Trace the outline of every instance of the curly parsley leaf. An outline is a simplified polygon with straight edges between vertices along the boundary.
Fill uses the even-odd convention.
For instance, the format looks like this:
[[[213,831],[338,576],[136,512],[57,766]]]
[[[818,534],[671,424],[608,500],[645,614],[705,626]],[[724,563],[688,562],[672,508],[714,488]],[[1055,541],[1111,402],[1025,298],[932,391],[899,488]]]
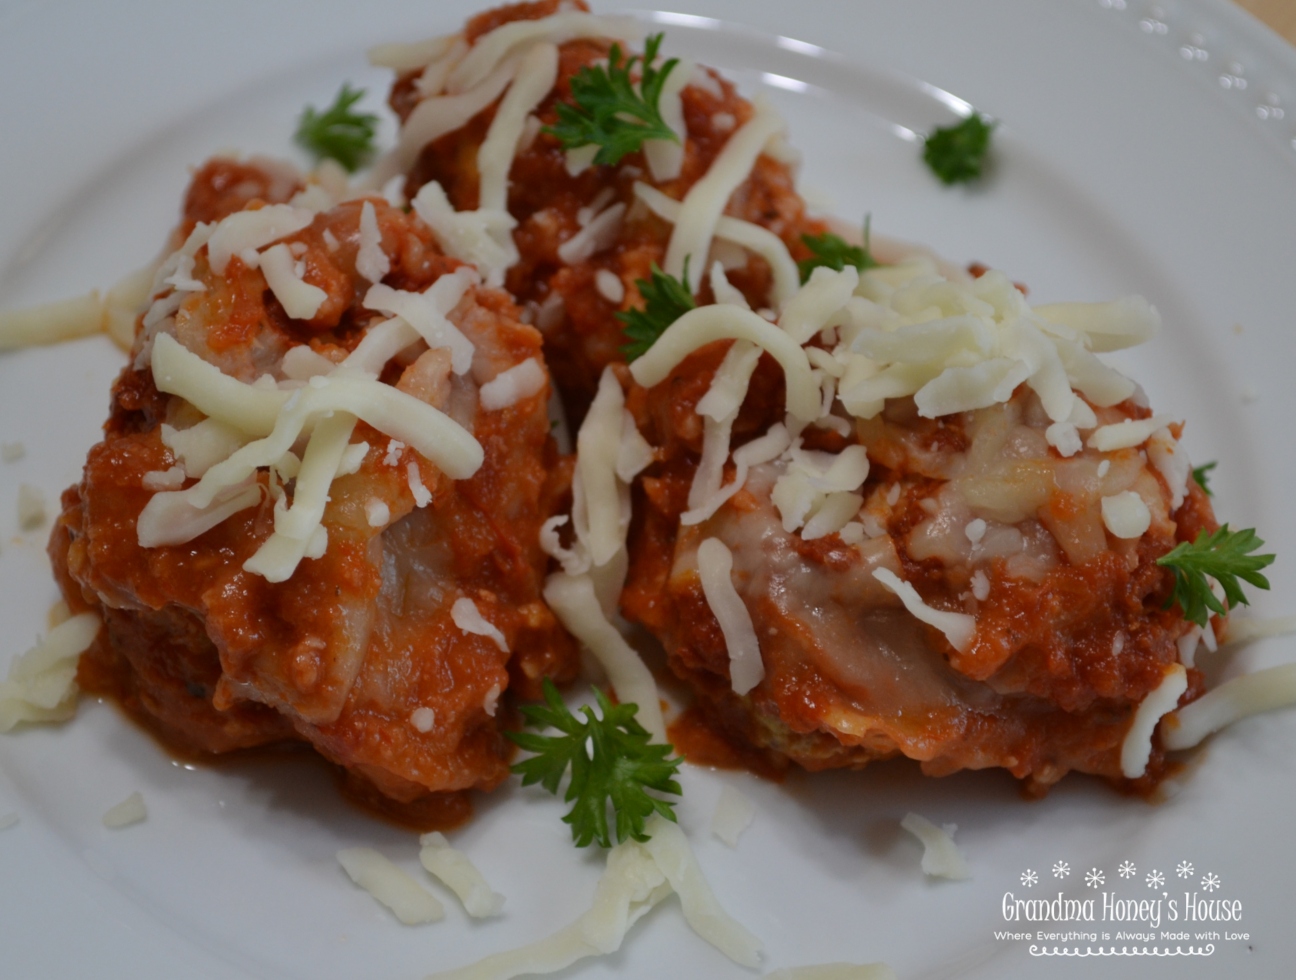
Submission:
[[[353,107],[366,94],[364,89],[352,89],[349,83],[344,83],[333,104],[320,113],[311,105],[302,112],[294,138],[296,142],[317,158],[335,160],[349,172],[353,172],[365,164],[374,153],[374,139],[379,119],[377,115],[352,111]]]
[[[989,122],[978,113],[974,112],[957,125],[938,128],[926,139],[923,157],[928,166],[942,182],[948,185],[972,181],[981,175],[984,160],[989,149],[991,135],[996,123]]]
[[[815,268],[824,267],[839,271],[847,265],[851,265],[861,272],[881,265],[870,254],[870,235],[871,215],[867,215],[864,222],[862,246],[851,245],[835,233],[827,232],[817,236],[801,235],[801,241],[812,252],[812,257],[797,262],[802,284],[806,283]]]
[[[558,123],[543,130],[559,139],[566,150],[595,144],[599,149],[593,160],[595,164],[615,165],[624,155],[637,151],[646,140],[661,139],[679,141],[677,134],[665,123],[658,107],[665,80],[679,62],[674,58],[667,60],[660,69],[653,67],[663,35],[658,34],[646,39],[644,57],[635,56],[622,63],[622,52],[618,44],[612,45],[607,66],[585,66],[572,76],[570,86],[574,104],[563,102],[557,104]],[[641,81],[637,90],[630,77],[637,61],[642,63]]]
[[[644,354],[676,319],[697,306],[688,286],[688,258],[686,258],[682,282],[666,274],[654,262],[651,268],[651,280],[635,280],[645,305],[643,309],[633,309],[616,313],[615,317],[625,325],[624,333],[629,340],[621,349],[630,362]]]
[[[1253,529],[1230,531],[1227,523],[1211,535],[1202,529],[1192,543],[1183,542],[1158,560],[1156,564],[1172,569],[1175,579],[1171,603],[1178,603],[1186,619],[1202,627],[1206,627],[1211,612],[1222,615],[1239,604],[1249,604],[1239,582],[1239,578],[1258,588],[1269,589],[1271,584],[1259,571],[1275,561],[1275,554],[1259,555],[1252,554],[1264,544]],[[1212,591],[1208,577],[1220,582],[1227,601],[1227,608]]]
[[[1192,475],[1193,479],[1207,495],[1213,497],[1213,493],[1208,484],[1208,476],[1218,465],[1216,461],[1212,461],[1192,469]]]
[[[681,788],[674,778],[682,758],[666,758],[674,749],[668,744],[652,743],[650,734],[636,721],[637,704],[614,705],[596,688],[599,715],[586,705],[579,710],[584,720],[567,708],[553,684],[546,678],[543,682],[544,705],[524,705],[520,709],[530,725],[554,727],[561,734],[549,736],[526,732],[506,733],[519,747],[536,754],[512,766],[512,772],[522,776],[523,786],[538,783],[555,796],[568,769],[572,775],[564,799],[575,804],[563,820],[570,824],[575,845],[582,848],[595,841],[602,847],[612,847],[613,834],[609,827],[608,806],[615,815],[615,842],[649,839],[644,831],[645,819],[655,812],[674,822],[673,801],[664,800],[648,791],[681,795]]]

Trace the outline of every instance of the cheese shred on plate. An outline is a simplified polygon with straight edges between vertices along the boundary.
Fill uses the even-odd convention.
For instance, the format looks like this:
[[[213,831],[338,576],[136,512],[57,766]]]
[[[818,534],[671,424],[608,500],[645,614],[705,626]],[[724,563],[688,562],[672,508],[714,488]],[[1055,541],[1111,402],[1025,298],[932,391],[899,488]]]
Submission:
[[[1191,748],[1213,733],[1251,715],[1296,705],[1296,664],[1289,663],[1236,677],[1209,691],[1200,698],[1167,716],[1162,723],[1162,741],[1167,749],[1176,750]]]
[[[131,794],[126,799],[112,807],[103,815],[102,822],[105,827],[112,829],[121,828],[142,822],[147,818],[147,810],[141,793],[137,791]]]
[[[630,839],[608,850],[606,870],[598,882],[590,909],[571,924],[546,938],[511,951],[494,954],[466,967],[432,974],[427,980],[506,980],[523,975],[556,973],[582,959],[617,952],[636,921],[673,892],[679,895],[686,921],[697,933],[740,965],[757,968],[762,950],[759,941],[721,909],[705,880],[681,828],[654,813],[644,825],[651,838],[643,844]]]
[[[756,813],[756,806],[749,798],[727,783],[722,789],[711,820],[711,833],[731,848],[736,847],[742,834],[752,822]]]
[[[0,682],[0,732],[8,732],[20,723],[67,721],[74,714],[78,690],[75,680],[78,657],[94,642],[102,623],[96,614],[87,612],[71,617],[49,631],[45,639],[12,661],[6,681]]]
[[[506,897],[493,891],[480,872],[465,854],[451,846],[445,836],[437,831],[420,836],[420,862],[427,871],[438,879],[460,899],[466,912],[475,919],[501,915]]]
[[[940,827],[918,814],[910,812],[901,820],[901,827],[918,839],[924,848],[921,866],[924,873],[930,876],[942,877],[954,880],[964,880],[971,877],[971,872],[953,840],[952,831]]]
[[[399,921],[406,925],[415,925],[438,921],[444,917],[444,906],[411,876],[380,853],[370,848],[357,847],[338,850],[337,859],[350,878],[394,914]]]

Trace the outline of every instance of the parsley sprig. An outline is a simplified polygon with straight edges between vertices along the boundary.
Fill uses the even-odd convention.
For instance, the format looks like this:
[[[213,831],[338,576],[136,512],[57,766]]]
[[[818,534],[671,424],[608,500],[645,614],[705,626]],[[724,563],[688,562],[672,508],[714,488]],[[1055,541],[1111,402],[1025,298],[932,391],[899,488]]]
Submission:
[[[686,258],[682,282],[663,272],[656,264],[651,265],[651,280],[636,279],[636,285],[644,301],[644,308],[628,310],[614,314],[625,326],[624,333],[628,339],[621,349],[628,361],[632,361],[645,353],[675,320],[697,306],[688,286],[688,258]]]
[[[1274,554],[1258,555],[1252,554],[1264,544],[1252,528],[1232,532],[1226,524],[1210,535],[1203,528],[1192,543],[1183,542],[1158,560],[1156,564],[1172,569],[1175,580],[1171,603],[1178,602],[1186,619],[1205,628],[1211,612],[1225,615],[1229,608],[1248,603],[1238,579],[1262,589],[1270,589],[1270,583],[1259,571],[1275,561]],[[1227,608],[1212,592],[1207,576],[1219,582],[1225,594]]]
[[[321,113],[310,105],[302,112],[294,139],[318,159],[334,159],[349,172],[353,172],[365,164],[374,153],[374,139],[379,119],[377,115],[353,111],[353,107],[365,94],[364,89],[352,89],[349,83],[344,83],[333,104]]]
[[[1213,497],[1213,493],[1208,484],[1208,476],[1218,465],[1216,461],[1212,461],[1192,469],[1192,475],[1193,479],[1207,495]]]
[[[637,150],[647,140],[666,139],[678,142],[678,135],[664,122],[659,109],[659,101],[666,78],[678,63],[678,59],[669,59],[659,69],[652,66],[664,35],[658,34],[646,39],[644,57],[634,56],[622,63],[623,54],[618,43],[612,45],[607,66],[585,66],[572,76],[570,86],[574,104],[559,102],[556,106],[559,123],[543,130],[559,139],[565,150],[594,145],[599,147],[593,163],[615,165],[624,156]],[[631,77],[636,62],[642,62],[641,80],[637,91]]]
[[[511,767],[526,786],[539,783],[555,796],[568,769],[572,775],[564,799],[575,804],[563,819],[570,825],[576,847],[585,847],[593,841],[604,847],[613,846],[608,819],[609,803],[615,814],[615,842],[649,839],[644,830],[646,818],[655,812],[674,822],[673,802],[651,795],[648,791],[680,795],[682,791],[674,776],[683,759],[666,757],[674,750],[669,744],[652,743],[650,734],[636,721],[637,704],[614,704],[597,688],[598,715],[588,705],[580,708],[583,720],[567,708],[553,684],[546,678],[543,682],[544,704],[523,705],[520,710],[531,725],[553,727],[562,734],[549,736],[526,732],[510,732],[506,735],[524,750],[537,753]]]
[[[826,267],[839,272],[847,265],[851,265],[861,272],[881,265],[872,257],[870,249],[870,235],[871,215],[867,215],[864,221],[862,246],[851,245],[838,235],[828,231],[818,236],[802,235],[800,240],[812,252],[812,257],[797,262],[802,284],[806,283],[815,268]]]
[[[937,128],[926,138],[923,157],[926,163],[939,179],[947,185],[974,180],[981,175],[983,163],[989,148],[991,135],[996,124],[988,121],[978,113],[974,112],[957,125]]]

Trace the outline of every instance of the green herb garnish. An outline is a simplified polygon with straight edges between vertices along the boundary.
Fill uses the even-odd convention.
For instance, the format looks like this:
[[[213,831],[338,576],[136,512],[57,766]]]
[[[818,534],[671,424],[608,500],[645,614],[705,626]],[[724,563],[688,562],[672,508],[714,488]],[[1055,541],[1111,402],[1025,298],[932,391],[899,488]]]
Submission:
[[[1175,577],[1174,589],[1170,602],[1177,602],[1183,611],[1184,618],[1202,627],[1206,627],[1211,612],[1223,615],[1231,608],[1241,604],[1249,604],[1238,581],[1238,577],[1258,588],[1270,589],[1269,581],[1258,571],[1275,561],[1275,554],[1257,555],[1251,554],[1264,544],[1252,528],[1233,532],[1225,524],[1211,535],[1202,529],[1192,543],[1183,542],[1157,561],[1158,565],[1172,569]],[[1219,582],[1225,594],[1227,608],[1212,592],[1207,576]]]
[[[318,159],[334,159],[349,172],[353,172],[365,164],[374,152],[374,139],[379,119],[375,114],[354,112],[352,108],[365,94],[364,89],[353,89],[345,82],[331,107],[319,113],[309,105],[301,114],[294,140]]]
[[[647,140],[666,139],[678,142],[680,137],[663,121],[658,105],[666,78],[679,62],[671,58],[658,69],[653,67],[663,35],[657,34],[646,40],[644,57],[634,56],[621,65],[622,53],[619,44],[612,45],[607,66],[585,66],[571,78],[570,87],[574,104],[559,102],[556,107],[559,123],[543,130],[559,139],[566,150],[593,145],[599,147],[593,163],[614,165],[624,156],[637,150]],[[642,63],[642,77],[637,91],[630,77],[636,61]]]
[[[1218,465],[1216,461],[1212,461],[1192,469],[1192,475],[1193,479],[1206,494],[1208,496],[1213,497],[1213,493],[1208,484],[1208,474],[1215,469]]]
[[[801,240],[812,253],[812,257],[797,262],[802,284],[806,283],[815,268],[824,267],[839,271],[847,265],[851,265],[861,272],[881,265],[870,255],[870,235],[871,215],[867,215],[863,227],[863,246],[851,245],[838,235],[828,232],[816,236],[802,235]]]
[[[663,272],[656,264],[651,265],[651,280],[636,280],[636,285],[644,301],[644,308],[628,310],[614,314],[625,326],[624,332],[629,341],[621,347],[628,361],[632,361],[645,353],[674,321],[697,306],[688,286],[688,259],[686,257],[682,282]]]
[[[650,734],[636,721],[637,704],[613,705],[601,691],[595,690],[601,717],[586,705],[580,709],[584,721],[567,708],[554,685],[546,678],[543,682],[544,704],[523,705],[520,710],[531,725],[553,727],[563,734],[548,736],[525,732],[506,732],[511,741],[535,755],[512,766],[512,771],[522,777],[523,786],[539,783],[555,796],[568,769],[571,775],[564,799],[575,804],[563,819],[570,825],[577,848],[595,842],[604,847],[612,846],[608,817],[609,802],[615,814],[615,842],[648,840],[644,827],[646,818],[655,812],[674,822],[673,802],[651,795],[648,791],[680,795],[682,791],[674,776],[683,759],[666,757],[674,750],[669,744],[652,743]]]
[[[923,157],[930,168],[941,181],[947,185],[974,180],[981,175],[983,162],[989,148],[991,134],[996,124],[988,121],[978,113],[974,113],[955,126],[938,128],[926,139]]]

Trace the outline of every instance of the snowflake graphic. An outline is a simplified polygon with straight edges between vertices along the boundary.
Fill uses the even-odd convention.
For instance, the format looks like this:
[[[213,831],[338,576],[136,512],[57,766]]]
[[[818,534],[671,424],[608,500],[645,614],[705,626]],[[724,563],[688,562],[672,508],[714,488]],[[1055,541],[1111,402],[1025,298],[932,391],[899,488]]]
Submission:
[[[1118,870],[1119,873],[1122,878],[1129,878],[1134,876],[1136,872],[1136,866],[1131,862],[1127,860],[1121,864]]]
[[[1202,879],[1202,887],[1210,893],[1221,886],[1221,881],[1219,877],[1212,873],[1207,873]]]
[[[1165,882],[1164,874],[1155,869],[1146,876],[1146,882],[1148,887],[1154,889],[1161,888]]]
[[[1105,874],[1100,870],[1095,868],[1085,874],[1085,881],[1087,886],[1096,889],[1105,883]]]
[[[1067,877],[1070,873],[1070,867],[1068,863],[1064,861],[1057,861],[1051,870],[1055,877],[1060,878]]]
[[[1021,876],[1021,883],[1027,887],[1031,887],[1038,882],[1038,874],[1031,869],[1027,869]]]
[[[1176,869],[1176,874],[1180,877],[1185,879],[1190,877],[1194,872],[1194,868],[1193,864],[1185,860],[1180,862]]]

